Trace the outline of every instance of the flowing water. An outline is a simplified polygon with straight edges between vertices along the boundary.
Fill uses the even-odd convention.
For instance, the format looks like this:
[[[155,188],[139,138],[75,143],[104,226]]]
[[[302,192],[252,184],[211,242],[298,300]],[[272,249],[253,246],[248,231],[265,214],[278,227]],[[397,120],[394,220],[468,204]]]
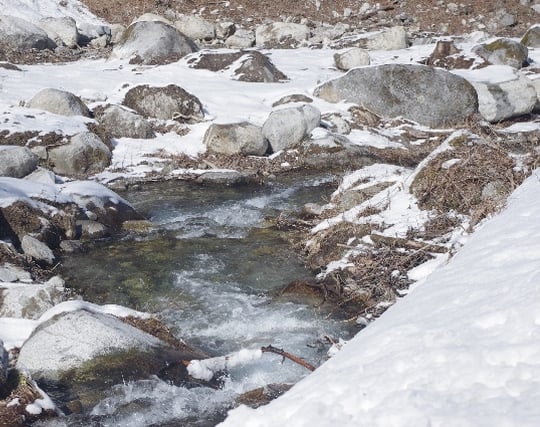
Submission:
[[[115,303],[158,314],[178,337],[212,355],[223,355],[243,349],[272,345],[300,356],[314,365],[320,364],[329,345],[322,339],[327,336],[349,338],[341,325],[329,320],[318,308],[273,297],[272,293],[292,280],[310,276],[298,257],[276,232],[265,226],[265,219],[297,208],[308,202],[320,202],[330,191],[330,178],[300,178],[298,180],[259,187],[208,187],[176,182],[144,185],[139,189],[122,195],[155,224],[158,230],[147,237],[99,245],[86,254],[72,256],[64,260],[64,273],[68,285],[83,295],[86,300],[98,303]],[[154,378],[113,386],[89,414],[48,422],[47,425],[152,426],[211,426],[220,421],[240,394],[268,384],[294,383],[308,373],[304,368],[276,355],[264,354],[262,358],[243,366],[231,369],[222,389],[218,390],[202,387],[187,389]]]

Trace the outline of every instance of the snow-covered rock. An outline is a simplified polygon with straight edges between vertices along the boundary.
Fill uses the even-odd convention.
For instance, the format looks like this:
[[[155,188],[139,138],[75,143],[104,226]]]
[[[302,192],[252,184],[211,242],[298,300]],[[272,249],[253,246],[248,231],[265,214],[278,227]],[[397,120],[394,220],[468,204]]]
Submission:
[[[49,37],[45,31],[32,23],[18,17],[7,15],[0,15],[0,44],[4,44],[15,50],[22,51],[30,49],[36,49],[40,50],[47,49],[53,49],[57,46]]]
[[[21,178],[29,174],[36,169],[38,160],[36,155],[26,147],[12,146],[0,146],[0,176],[4,176],[16,178]]]
[[[384,117],[392,117],[401,116],[427,126],[441,126],[462,122],[477,111],[478,105],[476,92],[471,84],[463,78],[446,71],[419,65],[399,64],[387,64],[378,66],[353,69],[343,76],[325,83],[318,87],[314,94],[330,102],[348,101],[361,105],[374,113]]]
[[[181,33],[173,27],[162,22],[156,21],[142,21],[131,24],[123,33],[120,39],[112,50],[111,58],[120,59],[131,59],[136,62],[146,64],[164,64],[176,61],[182,57],[198,50],[194,42],[188,37]]]
[[[320,125],[321,112],[315,107],[309,104],[298,107],[291,107],[273,111],[269,116],[265,122],[262,129],[263,136],[268,140],[271,150],[275,152],[292,147],[296,145],[309,136],[312,131]]]
[[[26,107],[44,110],[55,114],[67,116],[74,116],[79,115],[87,117],[91,117],[90,111],[84,102],[77,96],[70,92],[53,88],[46,88],[36,94],[26,103]]]
[[[534,84],[526,77],[516,74],[514,79],[496,83],[473,81],[472,83],[478,94],[479,108],[480,114],[487,120],[491,122],[496,122],[529,113],[534,109],[538,101],[538,96]]]
[[[369,54],[367,50],[355,47],[347,50],[343,52],[336,52],[334,55],[334,61],[338,69],[345,71],[347,71],[353,68],[370,65],[370,58]]]
[[[173,84],[163,87],[152,87],[148,85],[143,85],[137,86],[129,90],[126,94],[123,103],[126,106],[136,111],[144,117],[148,117],[157,118],[163,120],[176,120],[184,122],[196,122],[201,121],[204,117],[203,107],[199,99],[182,88]]]
[[[79,36],[75,20],[69,17],[56,18],[54,17],[48,17],[40,20],[39,25],[57,45],[64,45],[70,48],[75,48],[78,46]]]
[[[152,128],[149,122],[141,116],[117,105],[113,105],[106,108],[98,118],[99,123],[115,138],[120,138],[122,137],[147,139],[155,137],[155,133]]]
[[[308,39],[310,35],[310,30],[307,25],[284,22],[274,22],[272,23],[264,24],[257,27],[255,33],[257,46],[272,45],[279,45],[284,42],[291,42],[298,44]]]
[[[212,124],[208,129],[204,137],[204,143],[210,151],[230,155],[237,154],[263,156],[266,152],[268,147],[268,143],[262,135],[262,130],[260,127],[246,122],[231,124]]]
[[[174,23],[175,28],[188,37],[195,40],[213,40],[216,36],[216,29],[214,24],[197,15],[181,15]]]
[[[112,156],[111,152],[98,136],[90,132],[82,132],[70,138],[69,143],[49,149],[47,162],[56,174],[72,177],[87,177],[102,171],[110,164]]]
[[[46,244],[35,238],[29,235],[24,235],[21,241],[21,247],[24,253],[39,263],[42,262],[49,265],[53,265],[56,258],[52,251]]]
[[[511,39],[501,38],[489,43],[485,43],[478,46],[473,49],[474,52],[491,64],[496,65],[508,65],[514,68],[519,69],[526,65],[528,57],[528,48],[523,44]]]
[[[131,22],[133,23],[138,22],[149,21],[153,21],[162,22],[168,25],[173,26],[174,26],[174,23],[169,20],[161,15],[152,13],[144,13],[144,14],[136,18]]]

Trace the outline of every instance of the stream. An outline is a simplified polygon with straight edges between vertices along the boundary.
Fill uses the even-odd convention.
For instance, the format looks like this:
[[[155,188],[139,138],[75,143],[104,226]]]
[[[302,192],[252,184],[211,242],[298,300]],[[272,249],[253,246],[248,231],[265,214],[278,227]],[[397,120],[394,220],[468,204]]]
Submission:
[[[67,285],[86,300],[100,304],[114,303],[157,314],[177,337],[213,356],[221,356],[246,348],[252,349],[270,345],[284,349],[317,366],[324,361],[329,345],[324,336],[348,339],[353,332],[344,328],[343,324],[329,319],[321,308],[275,296],[277,290],[293,280],[311,276],[298,256],[276,231],[265,225],[265,219],[296,210],[307,202],[323,203],[334,187],[332,176],[291,178],[263,186],[217,187],[175,182],[143,184],[121,195],[156,225],[157,230],[143,237],[100,243],[87,253],[71,255],[63,260],[63,274]],[[230,370],[222,388],[218,390],[205,387],[185,388],[176,386],[156,378],[118,384],[108,390],[90,412],[38,423],[44,426],[213,426],[220,422],[242,393],[271,384],[293,384],[309,373],[307,369],[273,354],[264,354],[262,358]]]

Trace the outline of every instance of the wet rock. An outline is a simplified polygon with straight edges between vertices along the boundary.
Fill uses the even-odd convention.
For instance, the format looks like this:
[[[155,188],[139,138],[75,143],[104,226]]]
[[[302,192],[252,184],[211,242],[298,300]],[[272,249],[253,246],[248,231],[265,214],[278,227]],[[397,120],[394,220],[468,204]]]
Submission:
[[[96,221],[90,220],[78,220],[75,225],[80,229],[80,233],[81,239],[98,239],[106,237],[110,235],[109,229],[104,225]]]
[[[123,138],[121,137],[146,139],[155,138],[155,133],[150,123],[141,116],[126,109],[115,105],[106,108],[98,118],[100,125],[104,127],[110,135],[116,138]]]
[[[37,156],[26,147],[10,146],[0,146],[0,176],[4,176],[17,178],[21,178],[29,174],[36,169],[38,160]]]
[[[164,87],[152,87],[148,85],[137,86],[129,90],[126,94],[123,103],[126,106],[136,111],[146,118],[151,117],[163,120],[177,120],[183,122],[198,122],[204,119],[203,107],[199,99],[178,86],[171,84]]]
[[[272,107],[275,107],[289,103],[312,103],[313,101],[314,100],[310,97],[302,94],[291,94],[293,95],[288,95],[284,96],[277,101],[272,104]]]
[[[47,17],[41,19],[39,22],[40,27],[44,29],[49,37],[58,45],[63,45],[72,48],[77,48],[79,36],[75,20],[70,17],[62,17],[58,18],[54,17]]]
[[[310,29],[306,25],[284,22],[275,22],[261,25],[256,28],[256,45],[259,46],[274,47],[285,44],[285,45],[292,44],[297,45],[306,40],[310,37]]]
[[[53,265],[56,258],[51,249],[44,243],[33,237],[29,235],[25,235],[21,241],[21,246],[24,253],[39,263],[44,263],[48,265]]]
[[[358,67],[363,66],[370,65],[370,59],[368,51],[364,49],[358,48],[351,48],[344,52],[338,52],[334,54],[334,61],[338,69],[345,71]]]
[[[519,69],[527,64],[528,56],[528,48],[519,42],[509,39],[501,38],[486,44],[482,44],[474,48],[472,51],[491,64],[498,65],[508,65],[514,68]]]
[[[385,117],[391,118],[400,116],[431,127],[446,126],[464,121],[476,112],[478,107],[477,95],[472,85],[463,78],[446,71],[419,65],[388,64],[379,66],[360,68],[351,70],[343,76],[325,83],[318,87],[314,94],[330,102],[348,101],[361,105],[376,114]]]
[[[64,282],[59,276],[55,276],[48,281],[42,284],[30,283],[32,284],[14,284],[10,285],[0,284],[0,317],[22,318],[29,319],[37,319],[48,310],[63,301],[65,289]]]
[[[23,51],[31,49],[43,50],[46,49],[53,49],[57,46],[48,36],[46,32],[32,23],[17,17],[6,15],[0,15],[0,44],[3,44],[12,49],[18,51]]]
[[[122,59],[126,59],[131,58],[134,63],[151,64],[165,64],[174,62],[186,55],[196,51],[197,47],[193,41],[188,37],[181,33],[173,27],[162,22],[154,21],[144,21],[131,24],[123,33],[120,39],[115,46],[111,54],[111,58]]]
[[[293,385],[283,384],[270,384],[264,387],[258,388],[242,394],[236,399],[237,403],[248,406],[252,408],[256,408],[260,406],[264,405],[275,399],[290,389]]]
[[[238,154],[247,156],[250,155],[261,156],[265,154],[268,148],[268,143],[263,136],[261,127],[246,122],[230,124],[212,124],[208,129],[204,137],[204,143],[207,147],[209,151],[229,155],[233,155]]]
[[[110,165],[112,154],[108,147],[104,144],[98,136],[90,132],[83,132],[71,137],[67,144],[52,148],[48,150],[48,164],[56,174],[72,177],[81,178],[85,178],[97,173],[102,172],[106,167]]]
[[[263,135],[268,141],[272,152],[275,152],[292,147],[299,144],[303,140],[308,137],[313,130],[319,126],[321,115],[318,109],[310,105],[302,105],[304,106],[280,109],[272,112],[264,123],[262,130]]]
[[[202,184],[229,185],[242,185],[246,184],[253,183],[255,180],[254,176],[246,173],[242,173],[237,171],[210,171],[203,173],[197,177],[196,182]]]
[[[479,107],[480,114],[487,120],[491,122],[496,122],[530,113],[535,107],[538,101],[537,93],[534,84],[524,76],[516,75],[514,79],[498,83],[482,82],[471,82],[478,93]]]
[[[522,44],[525,46],[532,48],[539,48],[540,46],[540,25],[534,25],[527,30],[520,42]]]
[[[80,98],[69,92],[51,88],[46,88],[37,93],[26,105],[26,107],[39,109],[51,112],[52,113],[67,116],[74,116],[78,115],[87,117],[91,117],[91,114],[88,108]]]
[[[174,22],[174,26],[182,33],[188,37],[195,40],[207,40],[205,41],[213,40],[216,36],[216,29],[214,25],[200,16],[194,15],[182,15]]]
[[[235,33],[227,38],[225,41],[225,45],[230,48],[237,48],[244,49],[252,47],[255,45],[255,35],[252,30],[242,29],[237,29]]]
[[[62,240],[59,246],[62,252],[67,253],[77,253],[82,252],[84,248],[82,242],[78,240]]]

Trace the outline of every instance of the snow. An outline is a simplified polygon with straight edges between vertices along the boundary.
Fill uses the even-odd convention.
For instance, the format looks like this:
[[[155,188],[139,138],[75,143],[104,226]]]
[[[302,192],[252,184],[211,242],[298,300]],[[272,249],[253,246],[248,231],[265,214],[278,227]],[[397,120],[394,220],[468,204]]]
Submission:
[[[81,3],[77,1],[69,0],[62,2],[55,0],[0,0],[0,9],[5,14],[18,17],[34,23],[40,19],[46,17],[61,17],[68,16],[73,18],[77,21],[94,24],[102,24],[104,22],[88,11],[88,9]]]
[[[261,349],[241,349],[241,350],[226,356],[212,358],[201,360],[192,360],[187,367],[188,373],[195,378],[210,381],[216,373],[229,369],[235,366],[242,365],[260,358],[263,354]]]
[[[41,389],[39,387],[35,381],[31,381],[33,387],[42,397],[37,399],[32,403],[27,405],[25,408],[26,412],[32,415],[37,415],[41,414],[43,410],[48,410],[52,411],[56,409],[56,407],[51,398]]]

